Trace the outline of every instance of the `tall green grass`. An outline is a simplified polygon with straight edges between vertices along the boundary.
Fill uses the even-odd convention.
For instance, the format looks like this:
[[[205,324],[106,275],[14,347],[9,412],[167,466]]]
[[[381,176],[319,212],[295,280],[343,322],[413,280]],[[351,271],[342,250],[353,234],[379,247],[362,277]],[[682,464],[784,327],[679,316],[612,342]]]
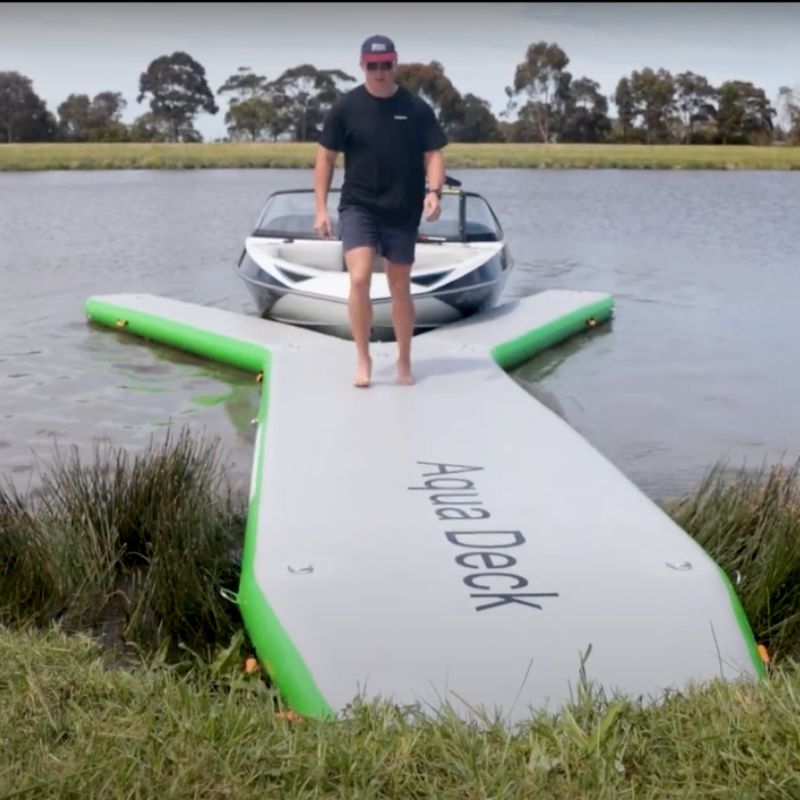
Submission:
[[[605,145],[583,144],[477,144],[453,143],[446,148],[445,157],[448,169],[469,168],[521,168],[718,169],[787,170],[800,169],[800,146],[743,146],[643,145],[633,144]],[[311,168],[314,164],[317,144],[312,143],[255,143],[150,144],[144,143],[74,143],[0,144],[0,171],[62,170],[242,168]]]
[[[83,464],[76,450],[57,454],[52,467],[46,471],[35,495],[24,499],[12,488],[0,489],[0,622],[15,624],[56,622],[70,630],[89,630],[112,644],[132,643],[150,653],[167,644],[210,650],[218,640],[230,637],[240,624],[235,607],[220,596],[221,588],[236,592],[246,511],[245,502],[227,489],[217,441],[199,442],[186,429],[177,435],[169,431],[161,443],[154,442],[136,458],[107,444],[96,445],[92,464]]]
[[[667,509],[677,523],[683,527],[735,581],[735,587],[759,641],[768,646],[774,657],[790,656],[800,660],[800,487],[798,462],[791,466],[778,465],[754,471],[741,470],[732,477],[726,464],[717,464],[691,496],[668,504]]]

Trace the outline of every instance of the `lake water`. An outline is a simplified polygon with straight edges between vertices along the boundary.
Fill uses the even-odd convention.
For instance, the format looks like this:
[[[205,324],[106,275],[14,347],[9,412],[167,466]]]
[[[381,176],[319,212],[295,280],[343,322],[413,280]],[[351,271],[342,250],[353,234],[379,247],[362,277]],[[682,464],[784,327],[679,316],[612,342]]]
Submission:
[[[753,467],[800,458],[800,341],[797,306],[800,290],[800,173],[758,172],[452,170],[454,176],[489,199],[505,228],[516,265],[506,288],[507,299],[554,287],[609,292],[616,299],[614,322],[541,355],[513,373],[518,383],[559,414],[653,499],[661,500],[693,490],[714,462]],[[136,452],[169,426],[192,425],[201,435],[218,436],[233,479],[246,487],[252,455],[253,428],[260,387],[252,376],[85,322],[84,301],[91,295],[140,291],[252,314],[256,311],[234,270],[243,242],[271,190],[312,186],[311,170],[251,170],[0,173],[0,273],[3,283],[0,330],[0,473],[25,491],[60,450],[76,447],[88,459],[99,440]]]

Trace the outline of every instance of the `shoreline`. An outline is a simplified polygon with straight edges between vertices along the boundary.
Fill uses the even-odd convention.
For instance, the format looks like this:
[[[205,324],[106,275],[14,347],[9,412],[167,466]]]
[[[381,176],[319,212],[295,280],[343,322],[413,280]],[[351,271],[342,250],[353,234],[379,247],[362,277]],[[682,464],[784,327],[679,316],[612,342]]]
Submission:
[[[600,169],[800,171],[800,147],[784,145],[756,146],[719,145],[559,144],[473,144],[455,143],[447,146],[445,154],[448,169]],[[317,143],[257,143],[202,143],[198,144],[148,143],[32,143],[0,145],[0,172],[67,170],[165,169],[232,169],[255,168],[313,169]]]

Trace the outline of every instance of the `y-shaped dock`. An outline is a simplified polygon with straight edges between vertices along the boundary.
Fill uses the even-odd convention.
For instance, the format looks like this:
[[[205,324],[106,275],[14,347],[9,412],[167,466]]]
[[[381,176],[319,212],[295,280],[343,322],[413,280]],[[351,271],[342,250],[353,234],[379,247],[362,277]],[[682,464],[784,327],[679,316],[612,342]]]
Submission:
[[[611,296],[586,292],[548,291],[414,338],[413,359],[417,383],[410,387],[393,385],[395,345],[373,344],[373,387],[352,388],[353,342],[243,315],[147,295],[114,295],[88,299],[89,319],[264,375],[252,476],[249,514],[238,603],[260,659],[289,706],[301,715],[335,717],[355,699],[380,699],[436,710],[446,705],[467,719],[479,712],[511,721],[528,716],[532,707],[554,709],[573,698],[585,654],[585,676],[611,692],[656,699],[666,689],[717,678],[761,677],[764,673],[746,617],[725,574],[684,531],[566,423],[518,386],[504,371],[546,347],[606,320],[613,312]]]

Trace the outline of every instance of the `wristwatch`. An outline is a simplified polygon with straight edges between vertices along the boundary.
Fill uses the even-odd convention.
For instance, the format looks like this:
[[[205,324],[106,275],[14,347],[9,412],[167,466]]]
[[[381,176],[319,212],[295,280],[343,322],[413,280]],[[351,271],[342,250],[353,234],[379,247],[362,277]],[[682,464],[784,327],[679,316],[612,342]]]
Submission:
[[[428,188],[428,193],[432,193],[436,194],[439,199],[441,199],[442,193],[442,192],[441,188],[437,189],[430,188],[429,190]]]

